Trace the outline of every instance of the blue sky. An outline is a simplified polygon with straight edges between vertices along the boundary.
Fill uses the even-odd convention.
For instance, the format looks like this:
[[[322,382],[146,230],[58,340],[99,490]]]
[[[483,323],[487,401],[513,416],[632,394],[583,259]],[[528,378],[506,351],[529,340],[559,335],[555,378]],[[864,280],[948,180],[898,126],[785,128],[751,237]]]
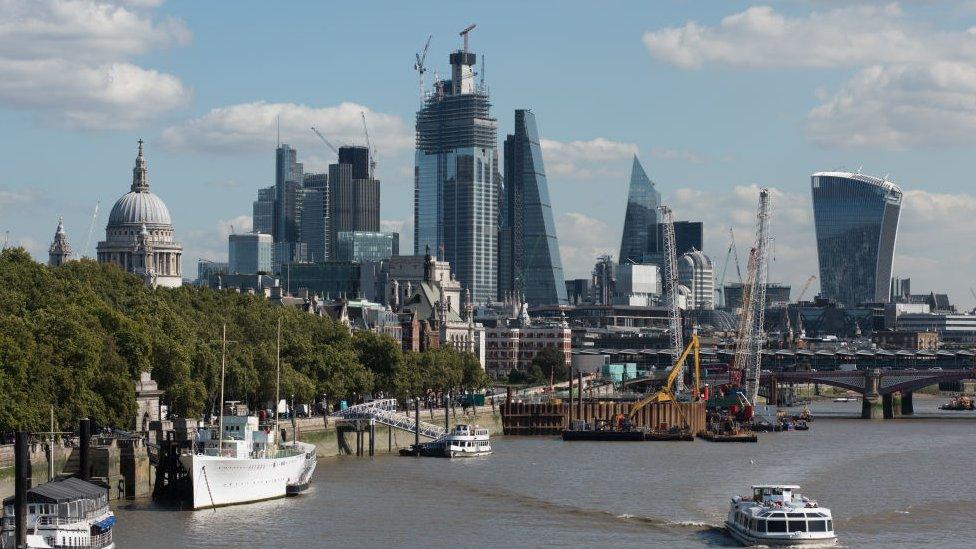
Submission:
[[[564,263],[569,276],[585,276],[599,253],[617,254],[631,158],[636,153],[679,218],[706,221],[706,248],[721,275],[731,226],[735,226],[739,250],[748,250],[758,186],[774,187],[776,257],[770,277],[797,286],[817,270],[808,187],[812,171],[844,168],[891,178],[907,192],[894,271],[912,277],[915,290],[945,289],[961,306],[972,307],[976,199],[970,180],[976,122],[976,11],[970,3],[722,2],[494,2],[490,4],[430,2],[255,2],[211,3],[147,0],[124,2],[8,0],[0,5],[0,231],[42,258],[61,214],[76,251],[83,249],[95,201],[102,202],[91,245],[103,236],[108,210],[129,185],[137,138],[146,139],[152,189],[168,203],[189,266],[199,257],[223,259],[229,230],[246,230],[256,189],[272,183],[275,116],[282,118],[282,140],[296,146],[309,169],[322,170],[332,157],[307,128],[314,124],[335,141],[353,143],[362,140],[359,112],[366,110],[379,156],[385,227],[402,229],[407,245],[411,228],[413,117],[418,104],[418,82],[412,59],[431,33],[428,85],[435,70],[447,74],[447,53],[459,45],[458,31],[472,21],[471,49],[486,56],[483,69],[500,126],[499,144],[512,126],[514,108],[532,108],[538,119]]]

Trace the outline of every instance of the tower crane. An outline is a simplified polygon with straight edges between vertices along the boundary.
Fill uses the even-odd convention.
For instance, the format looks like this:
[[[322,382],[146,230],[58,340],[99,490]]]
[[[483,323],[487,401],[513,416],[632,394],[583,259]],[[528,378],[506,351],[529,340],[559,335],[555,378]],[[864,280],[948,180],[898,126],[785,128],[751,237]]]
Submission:
[[[415,55],[416,61],[413,68],[418,72],[419,86],[419,95],[421,103],[423,105],[424,97],[424,75],[427,70],[425,63],[426,57],[432,36],[432,34],[429,34],[422,52],[416,53]]]
[[[736,245],[735,246],[734,232],[732,227],[729,228],[730,241],[721,276],[718,287],[715,291],[720,295],[720,300],[723,306],[729,306],[725,299],[725,284],[727,271],[730,258],[735,257],[735,265],[739,283],[742,284],[742,278]]]
[[[747,401],[754,405],[758,396],[759,381],[761,370],[761,352],[764,341],[763,325],[764,321],[768,270],[770,203],[770,191],[766,188],[761,189],[756,224],[756,240],[749,257],[746,282],[743,287],[743,300],[736,340],[736,346],[733,367],[742,377],[743,394]]]
[[[369,157],[369,175],[370,179],[375,179],[375,170],[377,162],[376,159],[377,153],[375,149],[371,146],[365,111],[361,111],[362,122],[366,141],[366,145]]]
[[[311,129],[327,147],[329,147],[337,156],[339,153],[338,149],[330,142],[326,139],[322,133],[317,130],[313,125]]]
[[[810,275],[804,283],[798,296],[797,301],[799,304],[802,300],[812,283],[817,277],[816,275]]]
[[[663,221],[665,266],[664,273],[664,292],[668,309],[670,339],[671,349],[676,360],[681,356],[684,347],[683,342],[680,312],[678,306],[678,286],[676,248],[673,220],[673,213],[669,206],[660,206],[659,210]],[[680,392],[684,387],[684,367],[676,382],[676,390]]]
[[[463,39],[463,51],[467,54],[468,48],[469,33],[476,27],[476,23],[472,23],[460,32],[459,34]]]

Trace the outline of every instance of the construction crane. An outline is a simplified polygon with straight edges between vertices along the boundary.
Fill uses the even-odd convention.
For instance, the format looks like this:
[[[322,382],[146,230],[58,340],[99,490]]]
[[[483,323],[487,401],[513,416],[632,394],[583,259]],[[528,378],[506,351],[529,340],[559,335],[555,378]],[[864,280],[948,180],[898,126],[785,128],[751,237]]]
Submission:
[[[742,378],[743,395],[750,404],[754,405],[758,396],[759,381],[761,370],[761,351],[764,343],[763,328],[768,277],[769,224],[770,212],[770,191],[766,188],[761,189],[756,224],[756,240],[749,257],[746,282],[743,287],[742,305],[739,325],[736,338],[736,345],[733,368]]]
[[[423,105],[424,97],[424,75],[427,70],[425,63],[426,57],[432,36],[432,34],[429,34],[422,52],[415,53],[416,61],[413,68],[418,72],[419,88],[419,95],[421,103]]]
[[[467,54],[468,48],[469,33],[476,27],[476,24],[472,23],[458,34],[463,38],[463,51]]]
[[[730,258],[735,257],[735,265],[739,283],[742,284],[742,278],[737,249],[735,243],[733,228],[730,227],[729,232],[730,238],[730,242],[724,264],[719,284],[715,291],[720,295],[720,301],[723,306],[729,306],[725,299],[725,284],[727,271]]]
[[[650,404],[661,402],[674,402],[678,400],[675,387],[681,381],[687,360],[689,356],[693,356],[694,374],[694,385],[691,400],[696,402],[700,397],[700,345],[697,333],[692,333],[690,340],[669,371],[664,384],[660,390],[645,397],[630,407],[629,419],[633,420],[641,409]],[[684,415],[683,410],[679,407],[680,414]]]
[[[677,270],[676,247],[672,210],[667,206],[660,206],[659,209],[663,222],[665,267],[664,271],[664,293],[668,309],[670,338],[671,349],[674,357],[678,357],[683,350],[681,318],[678,306],[678,283]],[[684,390],[684,376],[680,375],[678,381],[678,391]]]
[[[375,149],[371,146],[365,111],[361,111],[361,115],[366,142],[367,151],[369,156],[369,179],[374,179],[376,165],[377,163],[376,159],[377,153]]]
[[[324,144],[328,147],[337,155],[340,153],[336,147],[324,137],[324,135],[320,132],[312,125],[311,129],[320,139]]]
[[[804,283],[798,296],[797,301],[799,304],[802,300],[812,283],[817,277],[816,275],[810,275]]]
[[[84,256],[89,252],[89,248],[91,241],[100,205],[100,201],[96,201],[96,204],[94,208],[84,247],[83,246],[82,252],[82,256]]]

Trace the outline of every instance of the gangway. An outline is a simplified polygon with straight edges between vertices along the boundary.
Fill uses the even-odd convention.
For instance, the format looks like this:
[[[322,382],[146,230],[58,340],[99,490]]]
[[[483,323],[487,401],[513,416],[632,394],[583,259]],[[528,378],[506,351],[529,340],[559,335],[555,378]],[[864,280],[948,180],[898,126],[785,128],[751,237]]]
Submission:
[[[416,421],[405,414],[397,412],[397,399],[379,399],[368,402],[351,406],[343,410],[333,413],[331,417],[340,420],[350,421],[359,420],[373,420],[380,424],[412,433],[419,432],[419,435],[436,440],[446,435],[446,430],[437,425],[420,421],[418,430]]]

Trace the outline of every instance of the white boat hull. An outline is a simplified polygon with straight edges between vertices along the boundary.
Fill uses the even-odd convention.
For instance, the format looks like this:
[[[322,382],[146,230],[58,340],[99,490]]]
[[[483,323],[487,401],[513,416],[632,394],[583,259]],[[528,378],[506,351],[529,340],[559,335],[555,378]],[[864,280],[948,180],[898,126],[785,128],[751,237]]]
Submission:
[[[237,458],[203,455],[181,455],[181,464],[190,473],[192,481],[191,502],[193,509],[198,509],[247,503],[283,497],[287,494],[289,486],[300,486],[308,483],[315,468],[315,445],[297,442],[301,452],[287,457],[259,459],[255,458]]]
[[[745,546],[781,546],[804,547],[829,547],[836,544],[836,536],[822,537],[808,537],[810,534],[797,534],[792,536],[788,534],[782,534],[775,536],[768,536],[758,537],[744,531],[735,524],[725,521],[725,528],[729,535]]]

